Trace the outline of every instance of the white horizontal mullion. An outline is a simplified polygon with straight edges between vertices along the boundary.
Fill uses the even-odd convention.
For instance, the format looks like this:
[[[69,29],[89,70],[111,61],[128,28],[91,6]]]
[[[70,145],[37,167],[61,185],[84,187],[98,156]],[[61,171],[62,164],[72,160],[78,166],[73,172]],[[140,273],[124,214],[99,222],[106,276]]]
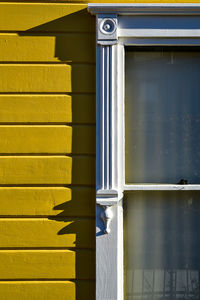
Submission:
[[[140,29],[132,28],[128,29],[127,28],[123,29],[119,29],[118,32],[118,36],[121,37],[129,37],[133,38],[134,37],[139,38],[137,37],[144,38],[154,37],[161,38],[159,37],[163,38],[167,37],[168,38],[188,38],[186,37],[193,38],[199,38],[200,36],[200,30],[198,29],[178,29],[180,30],[174,29]]]
[[[131,185],[124,185],[124,191],[142,191],[146,190],[151,191],[159,190],[164,191],[171,191],[188,190],[186,191],[193,190],[200,190],[200,185],[196,184],[181,185],[173,184],[133,184],[135,185],[129,184]]]
[[[139,38],[133,37],[120,37],[119,42],[121,45],[130,46],[156,46],[154,45],[162,46],[199,46],[200,44],[200,38],[182,38],[178,39],[174,38],[167,38],[169,37],[163,38],[155,38],[157,37],[152,38],[148,37],[149,38],[143,38],[137,37]]]

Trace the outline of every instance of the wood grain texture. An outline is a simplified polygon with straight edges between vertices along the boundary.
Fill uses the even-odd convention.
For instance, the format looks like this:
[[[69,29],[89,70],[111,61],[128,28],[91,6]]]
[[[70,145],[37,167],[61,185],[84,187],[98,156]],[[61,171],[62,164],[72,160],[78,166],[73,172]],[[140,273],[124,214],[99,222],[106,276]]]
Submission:
[[[0,62],[24,62],[22,61],[34,62],[95,62],[95,34],[79,33],[73,33],[63,34],[59,33],[51,34],[46,34],[21,33],[21,35],[17,34],[5,34],[1,33],[0,36]]]
[[[5,279],[94,279],[95,275],[95,254],[93,250],[79,250],[75,251],[67,250],[0,250],[0,280]]]
[[[38,248],[55,248],[59,247],[70,248],[95,248],[95,219],[82,219],[58,217],[50,217],[49,219],[45,218],[26,219],[20,218],[15,219],[9,218],[0,219],[0,248]]]
[[[67,154],[71,153],[78,154],[88,154],[95,153],[95,126],[66,126],[62,125],[56,126],[52,125],[44,126],[35,126],[37,125],[29,126],[20,126],[22,125],[15,126],[12,125],[8,126],[0,126],[0,153],[44,153]]]
[[[66,95],[0,95],[0,123],[68,123],[95,123],[95,95],[86,95],[73,95],[72,96]]]
[[[53,300],[57,299],[62,300],[82,300],[83,294],[85,299],[90,300],[95,300],[95,281],[83,281],[78,281],[74,282],[66,281],[8,281],[0,282],[0,294],[3,295],[3,300],[17,299],[24,300],[46,300],[44,299]]]
[[[26,31],[49,32],[88,32],[95,31],[95,18],[90,15],[87,11],[87,4],[69,4],[31,3],[0,3],[0,31]]]
[[[47,216],[74,217],[84,216],[95,217],[95,188],[79,187],[68,188],[62,187],[7,187],[0,187],[0,215],[3,216]]]
[[[37,92],[44,93],[42,92],[54,93],[61,92],[59,93],[72,92],[95,92],[95,67],[92,65],[79,64],[79,65],[64,65],[32,64],[0,64],[0,92],[5,93],[14,92]]]
[[[22,184],[49,184],[53,185],[55,184],[66,185],[71,183],[81,185],[89,185],[95,183],[95,157],[72,157],[74,158],[63,156],[32,156],[34,157],[26,156],[4,156],[0,158],[0,184],[8,184],[13,185]]]

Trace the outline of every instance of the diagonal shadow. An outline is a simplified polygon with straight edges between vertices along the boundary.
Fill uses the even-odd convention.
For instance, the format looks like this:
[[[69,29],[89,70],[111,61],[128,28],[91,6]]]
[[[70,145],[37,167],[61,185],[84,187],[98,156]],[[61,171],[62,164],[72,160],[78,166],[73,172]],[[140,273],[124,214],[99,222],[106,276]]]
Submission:
[[[30,32],[50,32],[48,33],[57,32],[87,32],[87,30],[83,30],[83,28],[87,28],[89,32],[91,32],[95,33],[95,17],[92,17],[87,11],[87,9],[81,9],[81,10],[69,14],[64,16],[45,23],[38,26],[33,27],[27,30],[25,33]]]
[[[76,254],[76,278],[75,282],[76,288],[76,300],[83,300],[83,294],[85,299],[95,299],[95,252],[94,254],[95,244],[95,190],[90,195],[83,199],[76,194],[75,198],[72,191],[72,198],[53,208],[55,210],[64,210],[57,215],[49,217],[50,220],[54,220],[58,222],[67,222],[69,223],[56,234],[60,235],[74,235],[75,242],[73,250]],[[86,9],[79,11],[29,29],[29,30],[18,34],[21,36],[51,36],[55,37],[55,50],[53,59],[58,58],[59,62],[70,63],[77,62],[76,57],[86,57],[86,62],[95,63],[95,37],[93,33],[95,32],[95,18],[88,14]],[[85,184],[85,182],[80,182],[81,178],[87,177],[86,169],[89,169],[89,178],[88,187],[95,184],[95,164],[88,164],[81,168],[78,162],[74,163],[72,158],[72,184]],[[94,77],[89,74],[84,74],[88,80],[88,87],[84,88],[81,84],[81,77],[77,79],[78,73],[73,70],[77,67],[72,65],[71,72],[71,84],[72,92],[79,90],[84,93],[95,92],[95,66],[92,66]],[[75,112],[76,116],[76,123],[81,123],[87,117],[87,108],[89,113],[93,114],[92,118],[95,122],[95,96],[90,107],[84,106],[84,109]],[[87,41],[82,44],[74,38],[74,33],[81,33]],[[77,148],[78,143],[72,129],[72,144],[71,146],[73,154],[73,148]],[[84,267],[84,251],[87,252],[87,273]],[[73,117],[74,109],[72,100],[72,121]],[[70,40],[70,46],[69,48],[68,37]],[[93,137],[94,141],[91,142],[95,144],[95,137]],[[87,51],[91,54],[87,56]],[[87,247],[87,251],[82,249]],[[85,278],[85,273],[88,274]],[[94,150],[96,148],[92,146]]]

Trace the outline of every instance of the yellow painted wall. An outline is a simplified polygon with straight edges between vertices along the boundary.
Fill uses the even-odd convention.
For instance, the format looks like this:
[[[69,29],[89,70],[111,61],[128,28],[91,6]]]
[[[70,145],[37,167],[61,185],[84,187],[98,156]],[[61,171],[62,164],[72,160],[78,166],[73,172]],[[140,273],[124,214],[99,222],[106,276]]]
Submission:
[[[95,295],[95,19],[87,13],[87,2],[81,0],[74,2],[63,0],[57,1],[45,1],[38,3],[32,1],[0,2],[0,300],[18,299],[23,300],[95,300]],[[166,2],[200,2],[198,1],[178,1],[165,1]],[[125,1],[95,1],[88,2],[123,2]],[[128,1],[124,2],[148,2],[152,1]]]
[[[95,33],[95,19],[87,13],[86,4],[30,3],[12,3],[0,2],[0,300],[18,299],[23,300],[52,300],[95,299]]]

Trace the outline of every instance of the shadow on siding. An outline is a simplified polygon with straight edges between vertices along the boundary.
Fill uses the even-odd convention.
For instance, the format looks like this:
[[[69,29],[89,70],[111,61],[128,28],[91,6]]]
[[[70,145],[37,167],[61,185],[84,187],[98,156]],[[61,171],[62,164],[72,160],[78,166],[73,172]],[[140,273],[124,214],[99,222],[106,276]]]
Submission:
[[[63,63],[71,64],[71,88],[70,95],[74,93],[83,95],[83,100],[90,95],[92,101],[89,106],[82,106],[79,110],[76,103],[72,103],[72,120],[81,125],[89,117],[89,123],[95,125],[95,35],[91,32],[95,32],[95,19],[89,15],[85,9],[78,12],[74,13],[30,29],[25,32],[18,34],[22,36],[55,36],[55,56]],[[95,221],[94,217],[95,213],[95,192],[91,201],[85,201],[88,206],[88,212],[84,218],[79,212],[79,203],[83,199],[79,199],[76,204],[72,196],[71,201],[65,202],[60,205],[54,207],[55,210],[64,210],[55,217],[49,217],[50,220],[62,221],[64,220],[73,222],[71,224],[63,228],[57,233],[58,235],[73,234],[76,236],[76,248],[71,249],[76,252],[76,300],[88,299],[95,300]],[[75,160],[73,157],[73,150],[78,148],[78,142],[76,138],[77,132],[72,132],[72,185],[82,186],[87,185],[88,188],[93,188],[95,184],[95,158],[94,154],[95,146],[95,139],[91,142],[90,137],[88,141],[92,145],[92,153],[75,154]],[[77,44],[77,40],[70,39],[70,45],[66,43],[66,38],[61,34],[66,32],[72,35],[78,33],[85,34],[86,43]],[[83,257],[82,250],[87,250],[88,254],[88,260],[89,278],[84,278]],[[73,217],[63,217],[69,215],[68,211],[73,211]],[[85,227],[80,226],[80,222],[87,223]],[[88,28],[84,33],[82,27]],[[88,32],[92,35],[88,40]],[[91,55],[87,55],[87,48]],[[85,243],[85,240],[89,241],[89,245]],[[74,199],[77,201],[77,197]]]

